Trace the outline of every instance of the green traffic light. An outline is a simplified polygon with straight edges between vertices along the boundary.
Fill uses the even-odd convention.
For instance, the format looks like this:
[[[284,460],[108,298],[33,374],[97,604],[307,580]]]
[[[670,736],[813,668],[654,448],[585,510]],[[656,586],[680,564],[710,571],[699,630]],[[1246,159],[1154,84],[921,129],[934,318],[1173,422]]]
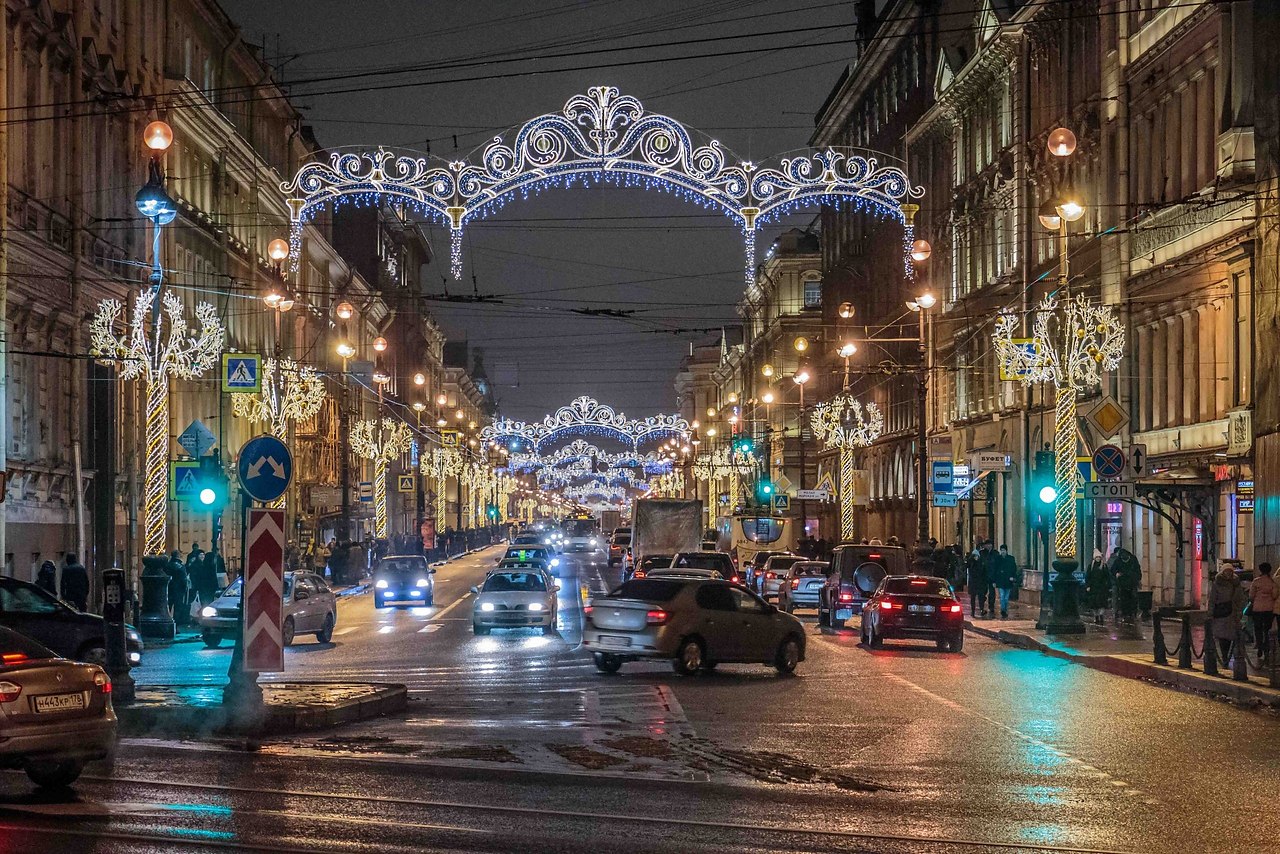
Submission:
[[[200,490],[198,498],[201,504],[207,506],[213,505],[217,499],[217,493],[213,488],[205,487]]]
[[[1057,497],[1057,491],[1054,486],[1046,485],[1039,490],[1039,497],[1042,502],[1046,504],[1051,504],[1055,502]]]

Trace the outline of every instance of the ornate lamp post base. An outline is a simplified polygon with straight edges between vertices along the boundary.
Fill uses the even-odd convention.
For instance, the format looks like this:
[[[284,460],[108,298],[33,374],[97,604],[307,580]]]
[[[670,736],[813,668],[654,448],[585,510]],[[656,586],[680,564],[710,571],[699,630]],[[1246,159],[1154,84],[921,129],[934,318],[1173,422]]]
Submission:
[[[1055,574],[1052,583],[1052,590],[1041,593],[1050,597],[1051,611],[1037,624],[1038,628],[1050,634],[1083,634],[1087,631],[1079,612],[1079,583],[1074,575],[1079,562],[1073,557],[1058,557],[1052,563]]]

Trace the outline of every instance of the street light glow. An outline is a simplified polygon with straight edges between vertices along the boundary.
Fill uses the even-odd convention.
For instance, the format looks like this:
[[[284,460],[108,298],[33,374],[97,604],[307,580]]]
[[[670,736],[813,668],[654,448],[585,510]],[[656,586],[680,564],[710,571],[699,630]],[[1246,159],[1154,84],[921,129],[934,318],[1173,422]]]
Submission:
[[[161,120],[156,120],[147,125],[143,133],[143,140],[146,147],[157,154],[165,152],[171,145],[173,141],[173,131],[167,123]]]

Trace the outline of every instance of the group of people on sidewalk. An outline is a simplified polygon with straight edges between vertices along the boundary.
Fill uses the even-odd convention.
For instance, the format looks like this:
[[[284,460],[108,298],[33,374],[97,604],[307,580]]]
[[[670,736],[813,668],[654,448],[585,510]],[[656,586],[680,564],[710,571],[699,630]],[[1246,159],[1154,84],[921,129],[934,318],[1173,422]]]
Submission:
[[[179,550],[174,550],[165,569],[169,577],[168,588],[169,611],[178,626],[188,626],[193,624],[199,609],[211,603],[221,589],[230,583],[224,558],[215,544],[208,552],[203,551],[198,543],[194,543],[185,560]]]
[[[1277,617],[1276,612],[1277,603],[1280,599],[1280,586],[1274,578],[1272,564],[1263,562],[1246,590],[1239,575],[1231,564],[1222,563],[1210,587],[1208,606],[1211,630],[1222,661],[1227,661],[1243,626],[1246,615],[1250,618],[1257,655],[1261,663],[1270,659],[1271,632]]]
[[[80,611],[87,611],[90,586],[88,571],[75,554],[68,552],[65,556],[65,562],[62,568],[59,590],[58,568],[53,561],[45,560],[37,572],[36,585],[52,595],[59,596],[66,602]]]

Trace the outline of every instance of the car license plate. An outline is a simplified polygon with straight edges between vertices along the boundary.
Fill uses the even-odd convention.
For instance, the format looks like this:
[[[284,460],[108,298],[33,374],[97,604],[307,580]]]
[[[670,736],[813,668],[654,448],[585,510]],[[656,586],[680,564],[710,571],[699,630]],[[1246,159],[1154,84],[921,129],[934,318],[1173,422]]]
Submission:
[[[853,612],[851,608],[845,608],[843,609],[837,609],[836,614],[836,619],[843,620],[851,619]]]
[[[915,613],[932,613],[936,609],[931,605],[913,605],[908,605],[908,611]]]
[[[631,646],[631,638],[622,636],[603,635],[599,637],[599,643],[606,646],[627,647]]]
[[[34,697],[34,704],[36,713],[61,712],[75,710],[81,710],[85,708],[85,702],[83,694],[79,693],[67,693],[69,694],[39,695]]]

